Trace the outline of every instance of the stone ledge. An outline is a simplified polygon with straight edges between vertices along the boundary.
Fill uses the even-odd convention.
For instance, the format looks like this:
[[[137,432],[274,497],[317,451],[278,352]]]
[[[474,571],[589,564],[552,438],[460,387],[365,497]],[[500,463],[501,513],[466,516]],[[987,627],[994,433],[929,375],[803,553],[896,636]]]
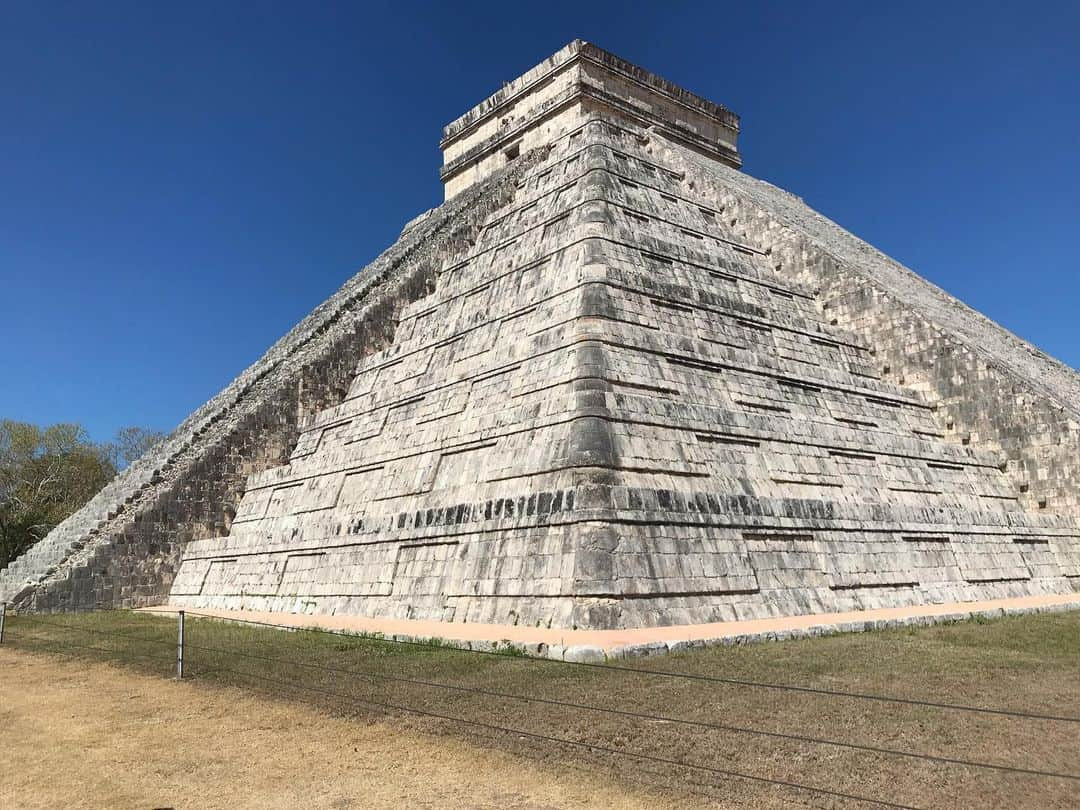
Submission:
[[[616,73],[697,112],[710,116],[737,133],[740,127],[740,117],[723,105],[708,100],[625,60],[593,44],[580,40],[574,40],[551,56],[506,85],[444,127],[440,148],[461,137],[489,116],[500,113],[505,106],[531,91],[539,84],[548,81],[551,74],[565,69],[579,59],[584,59]]]

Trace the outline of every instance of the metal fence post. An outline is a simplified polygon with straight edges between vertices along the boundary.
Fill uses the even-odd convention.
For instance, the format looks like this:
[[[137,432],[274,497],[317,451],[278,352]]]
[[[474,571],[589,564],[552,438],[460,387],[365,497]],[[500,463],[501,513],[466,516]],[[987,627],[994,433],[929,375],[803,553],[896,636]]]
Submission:
[[[4,639],[4,630],[6,614],[6,602],[0,601],[0,644],[2,644]]]
[[[178,632],[177,655],[177,679],[182,680],[184,676],[184,642],[185,620],[185,613],[181,609],[178,613]]]

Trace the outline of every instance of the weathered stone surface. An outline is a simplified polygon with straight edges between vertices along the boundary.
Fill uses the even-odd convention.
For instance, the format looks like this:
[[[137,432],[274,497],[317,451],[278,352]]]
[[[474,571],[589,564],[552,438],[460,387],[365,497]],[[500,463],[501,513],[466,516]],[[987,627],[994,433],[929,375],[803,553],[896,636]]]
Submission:
[[[617,627],[705,622],[1074,591],[1080,582],[1080,482],[1077,473],[1080,378],[851,236],[788,194],[732,169],[737,117],[583,43],[575,43],[446,128],[448,203],[410,223],[397,245],[315,314],[343,327],[336,341],[312,318],[173,435],[169,452],[186,461],[152,477],[140,467],[49,538],[19,570],[38,574],[17,599],[24,608],[50,610],[168,600],[180,606],[389,616],[561,627]],[[87,528],[135,492],[134,500],[87,541]]]
[[[598,115],[611,115],[642,128],[653,127],[727,165],[739,167],[742,161],[736,147],[740,119],[733,112],[671,83],[589,43],[577,39],[446,126],[440,144],[444,159],[441,175],[447,199],[481,181],[529,149],[547,146]]]

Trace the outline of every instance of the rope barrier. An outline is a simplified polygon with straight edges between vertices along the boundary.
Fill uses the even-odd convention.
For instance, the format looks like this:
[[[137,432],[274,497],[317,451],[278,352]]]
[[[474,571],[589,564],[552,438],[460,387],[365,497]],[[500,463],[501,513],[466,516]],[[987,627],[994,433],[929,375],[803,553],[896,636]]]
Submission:
[[[186,611],[186,616],[294,631],[306,631],[370,641],[431,648],[461,653],[500,657],[512,660],[605,670],[634,674],[758,688],[917,706],[964,712],[1057,722],[1080,723],[1080,717],[1047,714],[991,707],[982,707],[892,696],[777,683],[710,675],[617,665],[608,663],[575,662],[494,650],[475,650],[443,644],[378,636],[368,636],[316,627],[300,627]]]
[[[20,631],[16,634],[11,634],[10,629],[7,636],[16,640],[23,638],[27,638],[42,642],[49,642],[69,647],[98,652],[116,654],[122,652],[125,656],[161,662],[172,662],[173,658],[119,650],[78,644],[70,641],[57,639],[53,637],[24,633]],[[66,654],[63,649],[55,649],[51,648],[47,651]]]
[[[676,724],[732,733],[742,733],[811,744],[826,745],[891,756],[903,757],[939,763],[1028,775],[1080,781],[1080,775],[1032,769],[942,756],[809,736],[645,713],[540,697],[523,695],[420,679],[374,673],[368,671],[333,667],[290,659],[284,659],[187,643],[189,649],[329,672],[376,680],[403,683],[479,695],[597,712],[643,720]]]
[[[364,699],[315,687],[292,683],[260,675],[223,668],[215,668],[210,672],[222,672],[263,681],[274,685],[322,694],[355,703],[458,723],[501,733],[570,746],[672,766],[688,768],[726,777],[764,783],[817,794],[902,810],[920,810],[915,807],[775,778],[761,776],[695,763],[604,746],[598,744],[537,733],[401,705]]]

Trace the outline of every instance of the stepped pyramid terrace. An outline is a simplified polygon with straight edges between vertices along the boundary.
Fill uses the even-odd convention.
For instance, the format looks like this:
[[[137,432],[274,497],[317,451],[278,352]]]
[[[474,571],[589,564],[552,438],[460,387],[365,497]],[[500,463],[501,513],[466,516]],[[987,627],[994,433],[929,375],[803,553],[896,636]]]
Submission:
[[[1080,375],[961,303],[783,191],[740,170],[739,116],[585,42],[576,40],[448,125],[441,141],[446,202],[408,223],[398,240],[152,451],[0,575],[0,596],[22,612],[146,606],[602,630],[690,625],[1037,597],[1074,599],[1080,591]]]

